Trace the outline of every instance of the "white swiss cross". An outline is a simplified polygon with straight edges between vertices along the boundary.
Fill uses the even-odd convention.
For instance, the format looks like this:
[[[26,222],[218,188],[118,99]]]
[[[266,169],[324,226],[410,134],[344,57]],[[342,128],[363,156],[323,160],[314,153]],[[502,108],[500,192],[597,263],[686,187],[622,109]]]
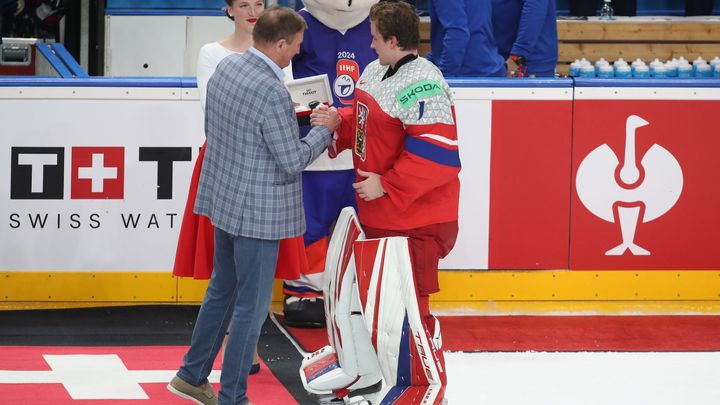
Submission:
[[[150,399],[139,384],[144,383],[168,383],[178,370],[128,370],[120,358],[115,354],[103,355],[42,355],[51,368],[51,371],[0,371],[0,384],[18,384],[27,383],[31,384],[46,383],[62,384],[69,394],[74,400],[127,399]],[[219,382],[220,370],[213,370],[208,378],[210,382]]]
[[[91,191],[94,193],[99,193],[103,192],[103,184],[105,179],[117,179],[117,168],[113,167],[107,169],[104,165],[104,154],[100,153],[94,153],[92,156],[92,167],[80,167],[78,173],[78,178],[83,179],[91,179],[92,181]]]

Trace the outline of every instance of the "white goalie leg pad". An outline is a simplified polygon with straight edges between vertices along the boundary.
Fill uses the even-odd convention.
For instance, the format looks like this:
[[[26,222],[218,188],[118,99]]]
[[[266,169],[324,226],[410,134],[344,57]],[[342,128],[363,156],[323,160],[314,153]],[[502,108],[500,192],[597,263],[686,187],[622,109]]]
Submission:
[[[437,355],[435,344],[425,328],[420,314],[412,270],[412,265],[407,237],[390,237],[377,239],[359,240],[354,243],[354,257],[356,264],[357,284],[365,321],[378,356],[380,367],[386,386],[381,392],[379,396],[383,404],[431,404],[440,403],[444,394],[445,373],[442,364]]]
[[[353,242],[365,238],[353,208],[349,207],[342,210],[330,240],[325,269],[323,290],[328,338],[330,345],[319,350],[304,359],[299,373],[307,391],[318,394],[337,393],[341,396],[346,395],[346,390],[368,387],[382,380],[376,355],[370,341],[369,333],[362,316],[362,312],[355,283],[355,261],[353,257]]]

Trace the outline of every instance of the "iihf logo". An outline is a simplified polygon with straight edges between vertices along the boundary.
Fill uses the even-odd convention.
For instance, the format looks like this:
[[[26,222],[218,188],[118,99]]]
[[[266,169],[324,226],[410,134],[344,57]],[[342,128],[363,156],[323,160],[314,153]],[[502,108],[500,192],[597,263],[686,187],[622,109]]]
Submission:
[[[613,223],[619,223],[622,243],[606,252],[606,256],[620,256],[628,249],[633,255],[650,255],[649,251],[635,244],[634,239],[637,226],[641,223],[646,223],[658,218],[670,210],[678,200],[682,192],[683,184],[683,172],[677,160],[668,150],[657,144],[653,144],[638,163],[635,145],[636,129],[649,125],[647,121],[637,115],[630,115],[626,121],[624,160],[621,165],[617,156],[607,144],[601,145],[588,154],[579,166],[576,177],[576,189],[580,200],[589,211],[601,219]]]

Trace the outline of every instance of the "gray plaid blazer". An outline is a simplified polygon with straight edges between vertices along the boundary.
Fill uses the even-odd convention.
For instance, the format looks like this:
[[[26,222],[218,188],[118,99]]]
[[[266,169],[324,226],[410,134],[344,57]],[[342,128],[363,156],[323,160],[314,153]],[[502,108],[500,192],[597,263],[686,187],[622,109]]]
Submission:
[[[231,234],[254,238],[275,240],[304,234],[305,226],[300,173],[331,143],[330,131],[324,126],[315,127],[301,140],[291,97],[286,88],[266,62],[256,55],[248,52],[241,55],[230,55],[219,64],[208,84],[205,125],[207,142],[195,204],[195,212],[209,217],[213,225]]]

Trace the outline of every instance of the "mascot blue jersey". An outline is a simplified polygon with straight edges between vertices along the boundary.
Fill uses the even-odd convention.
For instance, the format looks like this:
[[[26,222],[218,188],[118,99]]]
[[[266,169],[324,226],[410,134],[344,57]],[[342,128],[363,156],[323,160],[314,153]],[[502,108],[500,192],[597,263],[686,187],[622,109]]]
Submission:
[[[304,39],[301,45],[300,53],[294,57],[292,62],[293,76],[296,79],[323,74],[327,74],[333,92],[334,106],[339,107],[352,105],[356,83],[365,67],[377,58],[375,51],[370,47],[370,23],[368,18],[358,25],[347,30],[344,34],[323,24],[310,14],[307,10],[303,9],[299,13],[307,23],[308,27],[304,33]]]

